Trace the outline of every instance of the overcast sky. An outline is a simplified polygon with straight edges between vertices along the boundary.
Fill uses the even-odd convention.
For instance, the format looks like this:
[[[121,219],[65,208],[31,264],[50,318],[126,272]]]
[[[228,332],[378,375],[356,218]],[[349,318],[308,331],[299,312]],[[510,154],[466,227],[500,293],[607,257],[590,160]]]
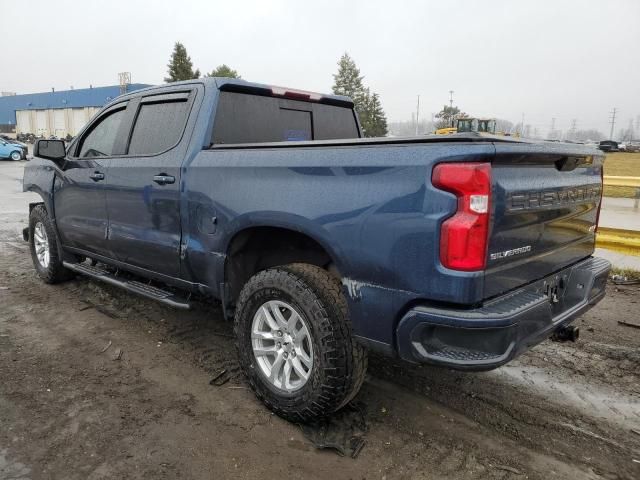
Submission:
[[[568,129],[572,119],[577,119],[578,128],[597,128],[608,133],[608,114],[615,105],[619,111],[616,131],[640,114],[640,0],[533,0],[341,1],[264,0],[188,1],[119,1],[56,0],[30,1],[0,0],[3,45],[0,72],[0,90],[21,93],[117,84],[119,71],[131,71],[133,83],[162,83],[174,41],[182,41],[197,68],[205,72],[224,62],[234,68],[247,80],[322,92],[330,91],[339,56],[346,50],[355,60],[371,89],[379,93],[389,120],[410,120],[419,93],[421,100],[421,117],[430,118],[448,99],[448,90],[455,90],[454,103],[471,115],[505,118],[518,123],[523,112],[527,123],[545,132],[555,116],[557,128]]]

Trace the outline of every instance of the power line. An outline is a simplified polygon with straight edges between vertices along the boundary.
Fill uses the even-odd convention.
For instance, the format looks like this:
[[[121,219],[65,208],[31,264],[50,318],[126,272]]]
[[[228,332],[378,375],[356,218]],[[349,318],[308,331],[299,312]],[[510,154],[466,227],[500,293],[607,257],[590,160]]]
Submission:
[[[611,140],[613,139],[613,135],[616,117],[617,109],[618,108],[614,107],[612,112],[611,113],[610,121],[611,127],[610,132],[610,136],[609,140]]]

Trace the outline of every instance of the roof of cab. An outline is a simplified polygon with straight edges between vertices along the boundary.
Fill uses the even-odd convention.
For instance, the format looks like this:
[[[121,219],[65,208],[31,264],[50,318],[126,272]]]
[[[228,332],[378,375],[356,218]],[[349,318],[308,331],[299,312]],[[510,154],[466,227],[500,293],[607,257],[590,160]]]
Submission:
[[[304,100],[303,96],[308,95],[307,101],[314,101],[314,98],[319,98],[318,102],[325,103],[336,104],[353,108],[353,102],[350,97],[339,95],[319,93],[301,90],[296,88],[292,88],[245,81],[247,80],[222,77],[203,77],[203,78],[169,83],[150,87],[142,89],[121,96],[116,100],[121,101],[130,96],[137,96],[163,88],[200,83],[225,91],[235,91],[265,95],[267,92],[275,94],[273,96],[287,96],[274,93],[274,91],[296,95],[295,99]]]

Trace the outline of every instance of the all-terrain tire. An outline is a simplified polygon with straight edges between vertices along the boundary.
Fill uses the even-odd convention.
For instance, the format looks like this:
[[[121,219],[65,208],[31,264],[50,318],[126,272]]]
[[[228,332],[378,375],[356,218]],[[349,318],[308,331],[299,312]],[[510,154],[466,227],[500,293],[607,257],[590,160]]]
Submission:
[[[279,416],[294,422],[305,422],[331,414],[346,405],[358,392],[365,378],[367,363],[366,350],[353,339],[347,304],[339,280],[323,269],[310,264],[291,264],[262,271],[253,276],[242,289],[236,305],[235,322],[236,345],[240,364],[252,389],[260,400]],[[293,307],[303,318],[308,328],[313,348],[313,365],[307,381],[299,390],[288,392],[275,387],[261,371],[253,351],[251,334],[253,319],[258,309],[266,302],[274,300],[285,302]]]
[[[74,273],[63,266],[62,261],[59,255],[58,244],[57,238],[53,222],[49,216],[44,205],[37,205],[32,210],[29,217],[29,244],[32,260],[37,273],[42,280],[46,283],[53,284],[69,280],[74,277]],[[48,264],[46,266],[42,264],[37,255],[36,250],[36,241],[34,235],[36,226],[40,224],[43,225],[49,250]]]

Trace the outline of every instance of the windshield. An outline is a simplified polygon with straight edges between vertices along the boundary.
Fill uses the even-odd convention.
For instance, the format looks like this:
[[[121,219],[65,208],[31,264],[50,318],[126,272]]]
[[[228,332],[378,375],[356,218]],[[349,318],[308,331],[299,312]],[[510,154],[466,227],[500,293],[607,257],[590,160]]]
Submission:
[[[473,131],[473,119],[459,119],[458,122],[458,132],[469,132]]]
[[[478,132],[495,133],[495,126],[496,122],[493,120],[479,120],[478,123]]]

